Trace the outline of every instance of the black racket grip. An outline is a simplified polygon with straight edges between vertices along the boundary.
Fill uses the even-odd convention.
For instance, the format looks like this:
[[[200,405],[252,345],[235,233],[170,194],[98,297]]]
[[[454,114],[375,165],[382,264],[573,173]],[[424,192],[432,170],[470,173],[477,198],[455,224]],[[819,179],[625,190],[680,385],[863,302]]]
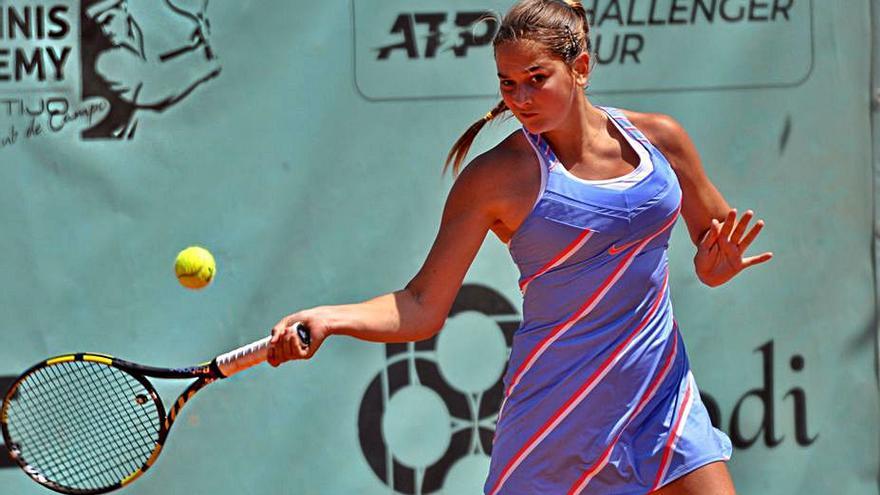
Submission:
[[[304,324],[300,322],[296,322],[294,325],[300,340],[303,343],[307,346],[310,346],[311,342],[311,336],[308,327]]]

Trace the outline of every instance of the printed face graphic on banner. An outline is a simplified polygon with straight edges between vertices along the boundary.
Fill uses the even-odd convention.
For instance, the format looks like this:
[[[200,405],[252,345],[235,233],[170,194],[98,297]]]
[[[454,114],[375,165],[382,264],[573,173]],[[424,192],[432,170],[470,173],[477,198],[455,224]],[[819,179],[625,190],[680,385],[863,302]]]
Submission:
[[[83,0],[82,16],[83,30],[82,58],[83,62],[82,94],[84,99],[97,96],[106,100],[111,107],[104,119],[82,132],[84,138],[103,138],[132,139],[137,126],[137,113],[146,111],[161,112],[179,102],[203,84],[219,75],[221,67],[210,44],[211,28],[207,12],[209,0]]]
[[[78,128],[83,139],[131,139],[135,134],[139,116],[144,112],[160,113],[173,106],[219,75],[221,66],[211,44],[211,27],[206,0],[44,0],[37,4],[15,2],[0,7],[0,115],[9,121],[0,148],[15,144],[19,139],[60,132],[69,127]]]

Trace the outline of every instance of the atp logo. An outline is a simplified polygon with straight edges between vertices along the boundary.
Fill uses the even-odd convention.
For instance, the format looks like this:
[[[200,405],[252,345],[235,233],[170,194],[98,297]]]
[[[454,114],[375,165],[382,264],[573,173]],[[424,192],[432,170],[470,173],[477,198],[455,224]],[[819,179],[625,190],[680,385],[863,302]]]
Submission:
[[[359,93],[365,98],[372,101],[408,99],[431,99],[497,95],[497,82],[491,69],[494,65],[493,39],[500,27],[500,13],[510,8],[510,0],[462,1],[447,9],[430,0],[351,0],[354,50],[354,82]]]
[[[396,492],[409,495],[427,495],[443,489],[445,493],[472,493],[481,486],[487,474],[497,416],[503,396],[502,379],[514,333],[521,321],[513,305],[499,293],[485,286],[468,284],[462,287],[454,303],[443,331],[433,338],[415,343],[386,345],[386,365],[369,384],[362,398],[358,416],[359,441],[364,457],[377,477]]]
[[[456,58],[466,57],[470,48],[481,47],[490,44],[500,25],[498,18],[490,11],[470,11],[468,12],[457,12],[452,15],[442,12],[416,13],[400,13],[394,21],[390,31],[390,35],[398,35],[402,37],[401,41],[377,48],[377,60],[386,60],[396,51],[404,52],[408,59],[435,58],[437,54],[451,51]],[[420,38],[424,38],[424,46],[419,42]],[[426,29],[428,34],[419,34]]]

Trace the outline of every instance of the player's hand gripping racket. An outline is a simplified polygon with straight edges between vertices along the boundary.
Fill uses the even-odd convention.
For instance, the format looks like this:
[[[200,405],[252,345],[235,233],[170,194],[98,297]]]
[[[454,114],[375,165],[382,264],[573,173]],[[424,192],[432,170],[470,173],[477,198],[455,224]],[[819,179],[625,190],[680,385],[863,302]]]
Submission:
[[[47,488],[63,493],[80,495],[104,493],[123,487],[137,478],[153,464],[161,451],[171,426],[185,403],[200,389],[216,380],[228,377],[265,361],[271,338],[267,337],[219,356],[208,363],[182,369],[168,369],[141,365],[104,355],[87,353],[63,355],[36,364],[18,378],[7,393],[0,409],[0,424],[5,444],[11,456],[30,477]],[[175,401],[167,414],[159,395],[146,377],[173,379],[197,378]],[[307,327],[297,322],[296,330],[301,341],[308,346],[310,337]]]

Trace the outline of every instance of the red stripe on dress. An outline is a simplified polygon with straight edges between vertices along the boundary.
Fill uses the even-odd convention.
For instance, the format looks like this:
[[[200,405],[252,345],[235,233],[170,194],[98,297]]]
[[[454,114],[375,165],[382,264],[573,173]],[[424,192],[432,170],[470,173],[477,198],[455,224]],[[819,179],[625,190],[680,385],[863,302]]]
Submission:
[[[607,279],[603,283],[571,317],[557,327],[534,348],[516,371],[505,393],[505,398],[499,411],[502,411],[507,398],[512,392],[523,376],[546,349],[579,320],[588,314],[603,297],[628,267],[635,256],[651,241],[673,225],[680,211],[681,205],[680,202],[673,215],[660,229],[642,240],[636,249],[627,254]]]
[[[580,493],[598,472],[600,472],[607,464],[610,459],[611,454],[616,443],[616,441],[607,447],[599,461],[592,469],[585,472],[583,476],[577,481],[567,493],[570,495],[575,495]]]
[[[534,363],[545,351],[555,341],[580,319],[587,315],[604,296],[631,263],[632,259],[641,249],[635,249],[626,256],[618,265],[612,273],[575,313],[545,337],[530,353],[517,370],[506,392],[506,396],[510,395],[525,373],[532,367]]]
[[[673,332],[673,346],[661,368],[660,372],[651,383],[640,401],[634,409],[630,413],[624,424],[620,429],[614,439],[609,445],[603,453],[598,463],[591,468],[585,471],[574,483],[568,493],[570,495],[574,495],[578,494],[586,487],[596,474],[602,470],[610,459],[610,455],[623,433],[632,421],[644,408],[651,399],[656,395],[656,391],[668,374],[672,366],[674,359],[677,354],[678,340],[677,335]]]
[[[666,474],[671,462],[672,452],[682,432],[685,420],[689,412],[692,396],[691,375],[688,373],[688,381],[683,403],[679,411],[674,425],[670,432],[661,460],[660,466],[653,485],[650,491],[657,490]]]
[[[543,267],[534,274],[520,282],[520,290],[525,293],[527,286],[536,278],[542,275],[551,269],[557,266],[566,260],[571,256],[587,242],[593,233],[591,229],[586,229],[572,242],[562,250],[559,254]]]
[[[554,430],[595,387],[607,374],[626,352],[633,340],[648,323],[657,311],[668,287],[668,272],[667,270],[660,292],[648,312],[635,329],[614,350],[611,354],[587,380],[545,424],[534,434],[509,462],[490,491],[490,495],[495,495],[512,473],[540,442]],[[632,252],[636,253],[641,249],[637,249]]]

